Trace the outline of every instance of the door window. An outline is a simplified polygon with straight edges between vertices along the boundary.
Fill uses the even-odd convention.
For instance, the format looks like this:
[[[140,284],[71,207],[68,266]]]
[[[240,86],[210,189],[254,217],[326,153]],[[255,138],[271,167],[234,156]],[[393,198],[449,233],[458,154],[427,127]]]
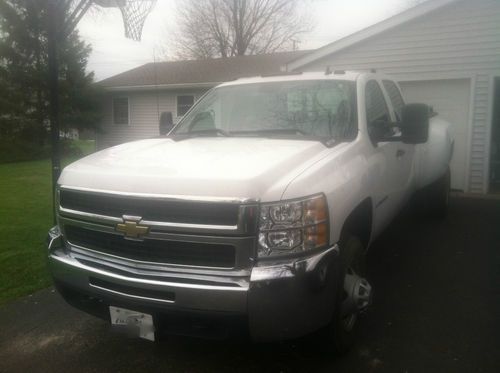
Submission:
[[[372,80],[367,83],[365,91],[365,97],[366,113],[368,132],[370,137],[373,141],[381,137],[393,136],[394,132],[390,124],[390,116],[387,104],[382,91],[377,81]]]
[[[400,92],[396,84],[392,81],[388,80],[384,80],[383,83],[384,87],[390,98],[397,120],[401,122],[402,115],[402,111],[405,104]]]

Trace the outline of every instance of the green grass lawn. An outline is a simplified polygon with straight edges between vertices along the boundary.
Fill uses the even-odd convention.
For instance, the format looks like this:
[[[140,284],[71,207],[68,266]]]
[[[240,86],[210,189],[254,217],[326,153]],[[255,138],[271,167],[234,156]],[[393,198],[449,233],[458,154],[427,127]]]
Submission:
[[[0,304],[35,291],[50,285],[51,281],[46,268],[46,252],[45,241],[48,229],[53,225],[51,185],[51,172],[49,160],[41,160],[4,164],[0,164]],[[91,142],[78,141],[78,145],[84,154],[92,152],[94,148]],[[63,163],[67,164],[75,159],[66,159]]]

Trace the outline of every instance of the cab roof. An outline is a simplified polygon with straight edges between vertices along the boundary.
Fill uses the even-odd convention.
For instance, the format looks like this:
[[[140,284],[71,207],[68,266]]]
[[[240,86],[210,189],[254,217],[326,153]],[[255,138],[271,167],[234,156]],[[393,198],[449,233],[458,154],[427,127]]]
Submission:
[[[315,80],[335,80],[356,81],[361,74],[365,74],[368,72],[352,71],[339,71],[333,70],[327,73],[323,72],[313,72],[293,73],[295,72],[279,74],[268,76],[261,76],[242,78],[227,82],[219,85],[219,87],[228,86],[248,84],[268,82],[302,81]]]

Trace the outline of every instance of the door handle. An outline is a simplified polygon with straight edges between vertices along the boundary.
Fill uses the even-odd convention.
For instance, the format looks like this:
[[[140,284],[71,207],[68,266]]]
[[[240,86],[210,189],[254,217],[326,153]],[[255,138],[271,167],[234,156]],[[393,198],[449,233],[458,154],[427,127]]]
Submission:
[[[398,159],[402,158],[405,154],[405,150],[401,149],[398,149],[396,152],[396,158]]]

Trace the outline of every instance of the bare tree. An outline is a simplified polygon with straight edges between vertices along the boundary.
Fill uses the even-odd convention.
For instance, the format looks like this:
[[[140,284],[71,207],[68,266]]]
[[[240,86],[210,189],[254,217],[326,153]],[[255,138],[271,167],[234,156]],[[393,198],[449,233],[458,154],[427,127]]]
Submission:
[[[171,39],[177,57],[185,59],[189,58],[200,59],[204,58],[225,57],[250,54],[260,54],[293,49],[302,36],[312,29],[308,15],[301,11],[300,0],[177,0],[177,24],[178,28]]]

